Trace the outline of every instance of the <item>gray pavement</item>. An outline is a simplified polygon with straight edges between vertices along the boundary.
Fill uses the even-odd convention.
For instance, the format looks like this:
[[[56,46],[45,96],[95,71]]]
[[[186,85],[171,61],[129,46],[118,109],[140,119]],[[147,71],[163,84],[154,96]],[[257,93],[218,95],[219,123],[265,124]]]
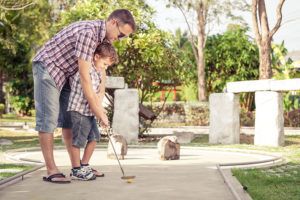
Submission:
[[[120,178],[122,176],[116,160],[110,160],[106,158],[106,149],[97,149],[94,154],[90,163],[94,167],[105,173],[105,177],[92,181],[85,182],[79,181],[74,181],[70,184],[62,185],[43,182],[42,177],[46,173],[44,168],[41,169],[25,176],[24,180],[12,185],[6,187],[0,190],[0,199],[18,200],[29,199],[35,199],[50,200],[54,199],[73,200],[89,199],[136,200],[172,199],[209,200],[233,200],[234,198],[215,166],[216,163],[238,162],[263,160],[271,157],[264,155],[218,151],[212,151],[201,148],[195,148],[181,147],[181,160],[167,161],[162,161],[158,159],[158,154],[156,149],[142,148],[129,148],[128,153],[125,160],[121,161],[125,171],[126,175],[135,175],[136,177],[133,183],[128,183]],[[65,174],[69,174],[70,170],[70,163],[67,154],[65,150],[57,150],[54,152],[57,163]],[[9,154],[6,158],[15,160],[19,158],[42,159],[42,154],[38,151],[33,152],[21,152]]]

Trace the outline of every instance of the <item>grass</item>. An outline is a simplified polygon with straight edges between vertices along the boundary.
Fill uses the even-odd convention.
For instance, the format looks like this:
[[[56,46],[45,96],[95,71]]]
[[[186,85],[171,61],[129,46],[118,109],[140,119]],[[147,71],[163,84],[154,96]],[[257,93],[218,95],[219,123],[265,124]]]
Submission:
[[[7,150],[23,148],[39,147],[39,142],[37,133],[20,132],[18,131],[19,132],[4,130],[0,130],[0,138],[3,139],[7,139],[12,141],[14,143],[11,145],[2,145],[0,151],[7,151]],[[63,145],[62,142],[61,138],[54,138],[54,141],[55,145]]]
[[[24,116],[22,117],[15,114],[9,113],[11,114],[3,114],[1,118],[0,117],[2,123],[3,122],[33,122],[35,121],[35,117],[31,116],[33,117],[29,116]]]
[[[200,137],[196,137],[188,146],[199,146],[229,148],[248,150],[252,150],[268,152],[273,153],[279,153],[289,162],[281,166],[273,167],[266,169],[233,169],[232,172],[233,174],[247,190],[253,200],[299,200],[300,198],[300,135],[286,136],[285,139],[285,143],[283,147],[277,147],[255,146],[253,144],[253,136],[241,135],[240,144],[234,145],[214,145],[208,144],[208,135],[200,135]]]
[[[236,169],[232,170],[234,176],[236,176],[242,185],[247,188],[248,193],[249,193],[253,200],[284,200],[282,199],[291,200],[300,200],[300,186],[299,188],[300,180],[300,165],[298,164],[290,163],[283,166],[277,167],[273,167],[269,169],[250,169],[246,170]]]
[[[273,167],[266,169],[232,169],[233,174],[247,190],[253,200],[280,200],[284,199],[289,200],[300,200],[300,186],[299,188],[300,181],[300,136],[287,136],[285,140],[285,145],[282,147],[259,147],[251,145],[231,145],[227,147],[230,147],[253,150],[257,150],[269,152],[274,152],[281,153],[288,163],[281,166]]]
[[[20,132],[4,130],[0,130],[0,138],[3,139],[7,139],[13,142],[13,144],[11,145],[1,145],[0,148],[0,156],[6,151],[15,149],[26,148],[39,147],[39,142],[37,133]],[[18,173],[32,168],[32,166],[21,165],[11,164],[7,164],[1,163],[1,158],[0,160],[0,180],[6,178],[13,176]],[[63,144],[60,136],[56,138],[54,138],[55,147],[56,146],[62,146]],[[8,170],[2,170],[4,169],[10,169]]]
[[[32,168],[32,166],[23,165],[9,164],[0,164],[0,180],[16,175],[16,174],[21,172],[24,171],[28,170]]]

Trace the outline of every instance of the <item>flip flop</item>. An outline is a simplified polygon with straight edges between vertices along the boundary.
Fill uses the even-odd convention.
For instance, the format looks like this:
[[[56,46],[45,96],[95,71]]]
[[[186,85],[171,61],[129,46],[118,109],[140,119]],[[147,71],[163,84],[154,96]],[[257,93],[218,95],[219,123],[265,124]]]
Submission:
[[[97,177],[104,177],[105,176],[104,173],[101,173],[96,170],[92,168],[92,174],[93,172],[96,176]]]
[[[43,181],[54,183],[61,184],[71,183],[72,182],[68,179],[66,177],[63,173],[58,173],[50,175],[47,177],[43,177]]]

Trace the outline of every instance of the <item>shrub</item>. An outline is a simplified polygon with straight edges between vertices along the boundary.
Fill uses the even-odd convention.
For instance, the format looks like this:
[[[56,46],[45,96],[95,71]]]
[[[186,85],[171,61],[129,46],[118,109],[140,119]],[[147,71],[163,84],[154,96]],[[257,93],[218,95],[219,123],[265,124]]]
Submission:
[[[4,114],[5,109],[5,105],[0,103],[0,116],[1,118],[3,113]]]

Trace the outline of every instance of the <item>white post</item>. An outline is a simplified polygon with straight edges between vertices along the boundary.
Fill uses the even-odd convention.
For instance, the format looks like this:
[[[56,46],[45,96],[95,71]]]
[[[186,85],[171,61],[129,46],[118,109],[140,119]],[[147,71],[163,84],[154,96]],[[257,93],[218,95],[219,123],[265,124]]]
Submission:
[[[275,147],[284,145],[284,128],[283,105],[283,97],[281,93],[272,91],[265,91],[263,92],[256,92],[255,95],[256,112],[255,123],[255,131],[254,144],[257,145],[275,146]]]
[[[239,96],[238,94],[228,93],[212,93],[209,98],[210,118],[209,141],[209,143],[216,144],[238,144],[240,139],[240,121],[239,112],[240,114]]]
[[[125,137],[126,141],[129,143],[138,141],[139,125],[139,105],[138,90],[136,89],[117,89],[114,93],[114,108],[113,123],[112,125],[113,131]]]

